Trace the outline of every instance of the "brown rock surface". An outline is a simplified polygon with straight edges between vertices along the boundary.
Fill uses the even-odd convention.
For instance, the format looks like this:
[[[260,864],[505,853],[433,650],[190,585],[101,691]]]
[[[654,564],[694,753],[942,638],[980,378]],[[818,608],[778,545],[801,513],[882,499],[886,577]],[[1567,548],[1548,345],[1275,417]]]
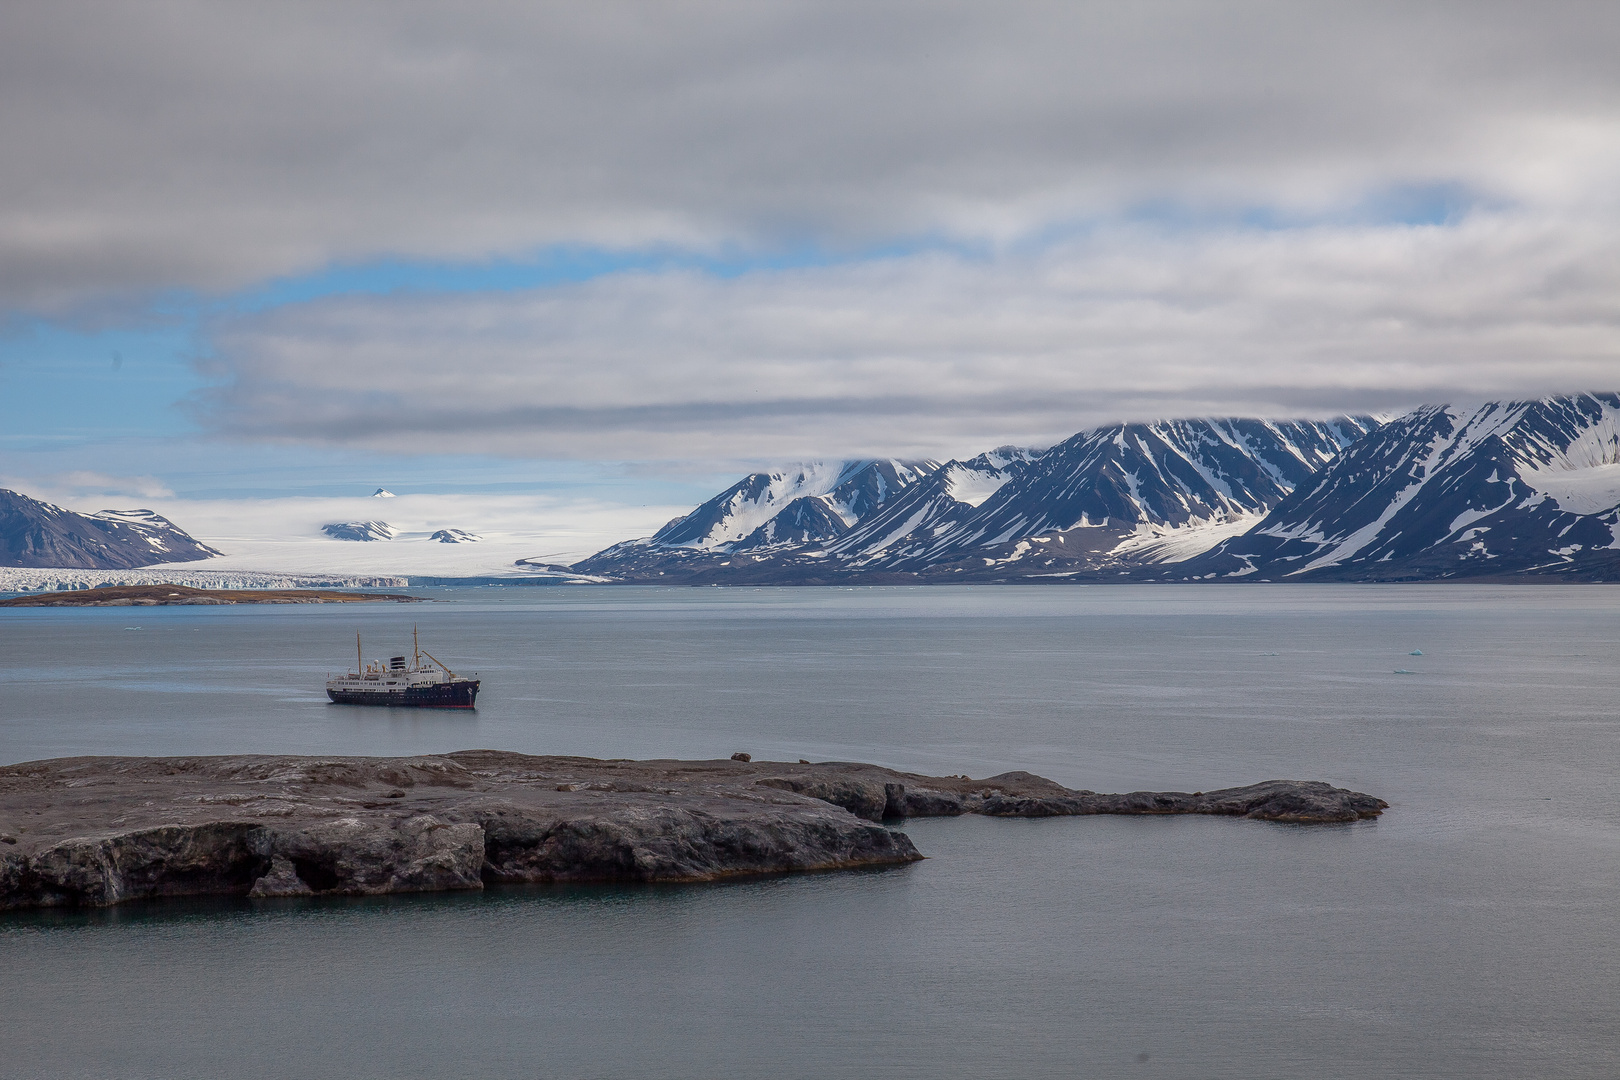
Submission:
[[[997,816],[1202,813],[1291,822],[1340,822],[1378,816],[1386,803],[1325,784],[1279,781],[1215,792],[1099,795],[1019,772],[978,780],[918,776],[858,763],[783,763],[738,761],[617,761],[466,751],[435,757],[393,758],[257,756],[178,758],[76,758],[0,767],[0,909],[70,905],[105,906],[140,898],[188,895],[368,894],[481,888],[486,882],[632,881],[697,883],[744,875],[902,864],[921,858],[907,835],[881,825],[884,818],[975,813]]]

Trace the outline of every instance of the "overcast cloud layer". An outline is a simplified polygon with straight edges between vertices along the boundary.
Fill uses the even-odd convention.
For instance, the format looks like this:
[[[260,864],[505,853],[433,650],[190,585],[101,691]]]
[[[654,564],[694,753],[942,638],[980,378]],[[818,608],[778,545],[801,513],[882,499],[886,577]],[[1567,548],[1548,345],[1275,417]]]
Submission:
[[[558,246],[674,260],[581,283],[487,294],[336,296],[211,320],[203,347],[215,385],[195,403],[204,422],[248,437],[543,455],[679,458],[969,450],[987,442],[1047,440],[1114,416],[1395,408],[1428,399],[1615,385],[1620,314],[1620,9],[1611,4],[701,4],[523,6],[463,3],[9,5],[0,25],[0,304],[12,313],[107,316],[170,289],[225,294],[344,263],[528,259]],[[801,263],[813,252],[816,266],[718,275],[689,268],[697,257]]]
[[[561,457],[791,457],[829,453],[945,455],[977,452],[1009,437],[1042,445],[1095,422],[1191,415],[1290,415],[1393,410],[1436,398],[1531,394],[1620,382],[1614,352],[1620,307],[1615,228],[1480,214],[1457,226],[1312,229],[1185,235],[1126,228],[1024,254],[982,259],[930,254],[808,270],[758,272],[726,281],[698,273],[621,274],[574,286],[491,296],[330,299],[221,323],[214,339],[231,364],[227,380],[202,403],[209,420],[248,435],[343,442],[407,451],[427,440],[479,451]]]

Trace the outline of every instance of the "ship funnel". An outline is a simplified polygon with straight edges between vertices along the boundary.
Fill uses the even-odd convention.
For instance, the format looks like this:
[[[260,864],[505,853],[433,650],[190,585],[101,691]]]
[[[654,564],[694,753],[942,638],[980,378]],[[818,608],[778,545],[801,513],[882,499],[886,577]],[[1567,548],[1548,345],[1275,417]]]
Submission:
[[[390,658],[389,666],[391,670],[404,670],[406,667],[406,658],[403,656],[395,656]]]

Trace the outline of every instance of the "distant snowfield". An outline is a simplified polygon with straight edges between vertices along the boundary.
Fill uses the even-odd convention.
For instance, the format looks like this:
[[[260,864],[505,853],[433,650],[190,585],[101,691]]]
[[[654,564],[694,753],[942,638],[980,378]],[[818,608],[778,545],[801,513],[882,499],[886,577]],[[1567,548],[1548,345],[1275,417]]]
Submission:
[[[220,557],[196,562],[157,565],[142,571],[207,572],[241,575],[358,576],[531,577],[536,571],[513,565],[521,559],[568,564],[628,537],[647,535],[667,520],[691,508],[662,505],[632,507],[584,499],[566,500],[548,496],[406,495],[375,497],[197,501],[168,499],[142,500],[142,506],[158,511],[198,540],[225,553]],[[392,540],[341,541],[322,534],[322,525],[351,521],[385,521],[398,532]],[[470,543],[445,543],[429,539],[438,530],[463,530],[483,538]],[[93,507],[81,500],[87,509],[102,509],[113,500],[99,499]]]
[[[1561,510],[1571,513],[1585,515],[1601,513],[1620,505],[1620,464],[1602,464],[1597,466],[1561,471],[1552,470],[1526,471],[1521,473],[1522,479],[1537,491],[1553,499]]]
[[[1004,486],[1009,477],[1004,473],[977,470],[959,463],[953,463],[947,467],[946,490],[950,497],[961,503],[974,507],[981,505]]]
[[[1264,513],[1235,515],[1227,521],[1216,523],[1202,523],[1180,527],[1140,526],[1137,533],[1120,544],[1110,552],[1115,555],[1131,554],[1146,562],[1161,563],[1184,561],[1202,553],[1224,540],[1241,535],[1263,520]]]

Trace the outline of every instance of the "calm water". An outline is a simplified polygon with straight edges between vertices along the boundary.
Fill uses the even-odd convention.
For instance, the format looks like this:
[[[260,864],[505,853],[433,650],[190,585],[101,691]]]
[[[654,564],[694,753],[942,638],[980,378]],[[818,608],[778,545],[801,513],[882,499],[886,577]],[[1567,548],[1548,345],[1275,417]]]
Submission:
[[[1394,805],[1380,822],[1314,829],[1203,819],[926,820],[904,826],[930,860],[894,871],[776,879],[721,887],[511,890],[472,895],[345,901],[195,904],[0,920],[0,1075],[8,1077],[1364,1077],[1616,1077],[1620,1068],[1620,590],[1611,587],[1143,587],[1031,589],[723,590],[537,589],[421,590],[445,602],[404,608],[125,609],[0,612],[0,762],[78,754],[278,752],[394,754],[486,747],[605,756],[839,758],[976,776],[1022,767],[1083,788],[1207,788],[1277,777],[1317,778],[1379,794]],[[412,621],[436,655],[486,681],[475,715],[369,710],[326,705],[320,683],[350,659],[357,628],[378,657],[408,646]]]

